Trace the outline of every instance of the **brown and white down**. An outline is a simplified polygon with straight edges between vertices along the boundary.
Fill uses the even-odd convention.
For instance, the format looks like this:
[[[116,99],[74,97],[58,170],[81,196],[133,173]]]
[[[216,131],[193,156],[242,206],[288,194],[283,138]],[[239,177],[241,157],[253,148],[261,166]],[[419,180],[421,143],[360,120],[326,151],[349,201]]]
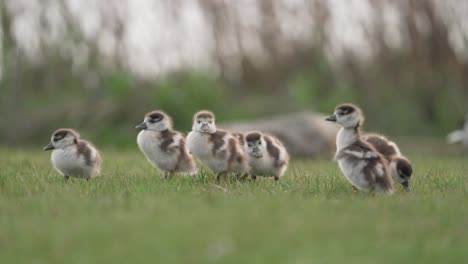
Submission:
[[[217,175],[215,179],[219,180],[223,176],[227,176],[228,173],[236,173],[238,176],[247,174],[249,170],[244,151],[240,141],[239,135],[231,132],[217,129],[216,124],[215,115],[209,111],[200,111],[194,114],[192,130],[187,136],[187,143],[188,149],[192,154]]]
[[[192,156],[188,151],[186,146],[186,142],[183,134],[173,129],[173,123],[171,118],[165,113],[161,111],[153,111],[146,114],[142,123],[136,126],[137,129],[141,129],[137,137],[137,143],[140,149],[150,164],[164,173],[164,178],[168,179],[174,174],[189,175],[193,175],[197,173],[196,165]]]
[[[353,186],[359,190],[368,192],[371,191],[389,193],[393,193],[393,181],[389,171],[388,164],[384,157],[370,144],[362,139],[360,130],[364,120],[361,110],[357,107],[351,104],[343,104],[336,107],[334,114],[325,119],[329,121],[335,122],[342,127],[338,133],[336,142],[337,150],[335,157],[344,176]]]
[[[74,130],[65,128],[62,128],[57,130],[52,134],[50,142],[43,150],[52,150],[51,159],[52,164],[55,170],[67,180],[71,177],[78,178],[84,178],[88,180],[97,176],[100,175],[101,161],[101,157],[97,149],[89,142],[81,139],[79,133]]]
[[[255,180],[257,176],[270,176],[277,180],[285,174],[289,163],[289,156],[287,151],[282,142],[273,136],[262,133],[258,131],[254,131],[245,134],[245,143],[244,145],[248,160],[252,179]]]
[[[401,184],[406,191],[410,191],[411,189],[409,182],[413,172],[413,169],[410,161],[406,157],[402,155],[400,150],[397,144],[382,135],[374,134],[365,134],[363,137],[364,140],[372,145],[379,152],[383,155],[389,164],[389,167],[393,180]]]

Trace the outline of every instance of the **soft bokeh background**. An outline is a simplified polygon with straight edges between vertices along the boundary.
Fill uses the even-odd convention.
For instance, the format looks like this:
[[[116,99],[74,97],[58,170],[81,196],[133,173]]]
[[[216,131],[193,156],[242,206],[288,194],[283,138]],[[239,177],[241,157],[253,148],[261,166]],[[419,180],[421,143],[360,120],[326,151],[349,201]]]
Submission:
[[[0,144],[6,146],[33,146],[46,144],[52,130],[61,127],[73,127],[101,145],[125,148],[135,145],[134,125],[141,121],[144,113],[153,109],[163,109],[172,115],[179,130],[190,130],[192,114],[203,107],[215,111],[219,120],[227,121],[268,116],[280,113],[307,110],[330,113],[336,104],[345,101],[360,104],[367,115],[367,128],[395,136],[434,138],[443,139],[448,132],[459,127],[468,108],[468,1],[462,0],[386,0],[329,0],[226,1],[214,0],[124,0],[118,1],[84,0],[0,0],[1,15]]]
[[[0,0],[0,263],[101,263],[147,263],[149,259],[159,263],[348,263],[425,263],[468,263],[468,185],[466,157],[459,157],[460,146],[447,147],[444,135],[460,126],[468,107],[468,0]],[[277,182],[272,179],[259,179],[255,182],[231,180],[216,182],[214,175],[201,167],[196,177],[174,177],[171,181],[159,180],[159,174],[137,149],[135,127],[149,110],[162,109],[173,115],[177,130],[189,131],[193,113],[202,108],[214,110],[221,122],[234,122],[308,110],[328,114],[342,101],[358,103],[367,115],[366,129],[391,135],[411,161],[415,172],[411,179],[412,192],[405,192],[395,183],[397,191],[392,197],[354,192],[329,153],[312,161],[296,158],[292,161],[284,178]],[[50,164],[50,154],[41,150],[57,127],[73,127],[100,148],[103,158],[102,176],[89,181],[77,179],[63,180]],[[317,138],[283,123],[274,122],[308,139]],[[313,148],[312,144],[297,140],[301,145]],[[334,136],[329,147],[335,150]]]

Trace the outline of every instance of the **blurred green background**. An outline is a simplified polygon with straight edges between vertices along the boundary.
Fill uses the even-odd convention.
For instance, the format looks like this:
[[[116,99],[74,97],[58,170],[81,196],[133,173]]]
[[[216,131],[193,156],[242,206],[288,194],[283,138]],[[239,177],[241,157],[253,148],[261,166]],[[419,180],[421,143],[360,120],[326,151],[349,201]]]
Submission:
[[[304,110],[332,113],[335,105],[344,101],[359,104],[367,115],[366,129],[397,136],[443,138],[450,131],[459,127],[468,107],[468,7],[465,1],[441,1],[419,0],[393,1],[170,1],[86,1],[49,0],[45,1],[1,0],[1,15],[0,144],[6,146],[36,146],[45,144],[53,130],[60,127],[73,127],[99,145],[123,148],[135,145],[134,125],[140,122],[147,111],[160,108],[172,116],[178,130],[189,131],[193,113],[201,108],[213,110],[221,121],[248,119]]]

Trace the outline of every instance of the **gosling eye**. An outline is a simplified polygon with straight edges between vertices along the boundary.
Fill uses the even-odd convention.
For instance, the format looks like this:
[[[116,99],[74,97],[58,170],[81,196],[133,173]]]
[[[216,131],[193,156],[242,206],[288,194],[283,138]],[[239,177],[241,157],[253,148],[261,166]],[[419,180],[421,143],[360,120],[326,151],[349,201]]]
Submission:
[[[212,121],[210,119],[209,124],[212,124]]]
[[[66,136],[64,135],[56,135],[53,137],[53,141],[56,142],[64,138]]]
[[[262,145],[262,142],[260,141],[259,140],[258,145]]]
[[[197,120],[198,124],[201,124],[201,121],[199,120]]]

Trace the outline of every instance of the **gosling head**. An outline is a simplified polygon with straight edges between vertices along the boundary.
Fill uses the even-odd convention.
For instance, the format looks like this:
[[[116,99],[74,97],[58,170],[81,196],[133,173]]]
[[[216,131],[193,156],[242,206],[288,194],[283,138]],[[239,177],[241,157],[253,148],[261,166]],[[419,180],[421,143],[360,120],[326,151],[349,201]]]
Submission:
[[[364,120],[364,118],[362,112],[360,108],[352,104],[342,104],[338,106],[337,106],[335,110],[334,114],[326,118],[327,121],[335,122],[341,126],[345,128],[355,128],[359,127],[363,124]]]
[[[73,145],[77,144],[79,137],[79,133],[71,129],[66,129],[62,128],[57,130],[52,134],[51,139],[49,144],[43,148],[44,150],[63,149],[72,145]]]
[[[250,132],[245,136],[245,140],[247,144],[248,152],[249,155],[258,158],[262,158],[264,153],[266,153],[266,143],[263,137],[262,133],[261,133],[257,131],[253,131],[255,132]]]
[[[162,111],[153,111],[146,114],[143,122],[135,127],[137,129],[147,130],[158,131],[163,131],[170,130],[173,128],[173,124],[172,120],[167,114]]]
[[[207,133],[212,134],[216,132],[217,130],[215,122],[215,117],[213,113],[209,111],[199,111],[194,115],[193,122],[192,130],[195,131],[203,133]]]
[[[396,173],[397,175],[393,175],[394,180],[395,180],[401,184],[406,191],[411,191],[411,187],[410,186],[409,181],[412,175],[413,171],[412,167],[409,161],[405,158],[401,157],[398,157],[393,160],[396,164],[396,170],[393,171],[394,174]]]

